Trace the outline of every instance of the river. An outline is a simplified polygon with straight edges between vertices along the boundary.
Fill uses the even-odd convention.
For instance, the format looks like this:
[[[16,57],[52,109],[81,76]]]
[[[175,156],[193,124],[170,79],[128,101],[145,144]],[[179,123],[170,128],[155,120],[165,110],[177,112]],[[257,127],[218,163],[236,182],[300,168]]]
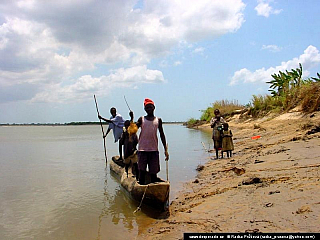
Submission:
[[[0,127],[0,236],[0,240],[25,239],[39,239],[43,240],[52,239],[80,240],[121,239],[133,239],[144,228],[157,219],[158,213],[143,205],[141,212],[133,213],[139,203],[131,200],[120,186],[118,180],[110,173],[109,165],[105,163],[101,129],[99,125],[86,125],[84,126],[12,126]],[[172,201],[185,182],[194,178],[197,174],[196,170],[197,164],[203,164],[207,161],[208,157],[201,142],[208,148],[211,143],[210,133],[186,128],[178,124],[165,124],[164,129],[169,146],[169,178],[171,185],[170,200]],[[113,155],[117,154],[118,144],[114,143],[112,132],[107,137],[107,149],[109,161]],[[166,180],[166,165],[164,159],[163,149],[159,138],[161,168],[160,177]]]

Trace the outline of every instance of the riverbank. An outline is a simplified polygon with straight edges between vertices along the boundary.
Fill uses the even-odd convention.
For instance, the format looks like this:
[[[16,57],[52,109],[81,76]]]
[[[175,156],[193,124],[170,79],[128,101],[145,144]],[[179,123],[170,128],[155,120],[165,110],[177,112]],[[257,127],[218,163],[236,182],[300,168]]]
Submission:
[[[235,151],[233,157],[215,160],[212,152],[207,162],[199,173],[196,179],[185,184],[184,189],[170,205],[170,217],[157,221],[139,234],[136,239],[182,239],[185,232],[320,232],[320,131],[320,111],[307,115],[295,110],[277,117],[267,117],[256,120],[239,121],[239,114],[229,120],[229,125],[234,134]],[[208,124],[197,127],[204,131],[211,131]],[[252,136],[259,136],[261,138],[251,139]]]

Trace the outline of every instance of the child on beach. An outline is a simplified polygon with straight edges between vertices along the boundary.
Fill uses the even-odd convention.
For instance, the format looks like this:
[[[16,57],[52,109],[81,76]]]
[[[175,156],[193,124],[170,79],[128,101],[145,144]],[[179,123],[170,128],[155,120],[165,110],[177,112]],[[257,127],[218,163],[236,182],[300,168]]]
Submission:
[[[119,143],[123,146],[124,153],[124,157],[125,169],[128,177],[128,170],[130,166],[131,165],[132,165],[131,170],[132,168],[132,174],[135,175],[137,180],[139,179],[138,164],[137,165],[138,159],[136,151],[136,147],[138,143],[138,138],[134,129],[132,129],[133,125],[129,120],[126,120],[124,124],[124,130],[122,134],[122,136]]]
[[[221,136],[222,134],[222,159],[223,157],[223,152],[227,152],[227,156],[228,158],[232,156],[232,152],[234,149],[234,147],[232,137],[233,136],[231,130],[230,131],[228,123],[223,123],[223,130]]]
[[[219,157],[218,151],[222,149],[222,139],[221,135],[222,129],[222,124],[225,123],[225,120],[221,117],[219,108],[214,111],[215,117],[212,118],[210,122],[211,128],[213,128],[213,132],[212,137],[214,144],[214,148],[216,151],[216,159],[220,158]]]
[[[151,99],[146,98],[144,101],[144,110],[146,111],[147,115],[139,118],[137,124],[138,128],[141,127],[141,131],[139,136],[138,155],[138,164],[140,177],[139,178],[139,184],[145,184],[145,178],[147,166],[151,177],[151,182],[156,182],[158,178],[157,179],[157,174],[160,170],[159,154],[158,147],[158,142],[157,131],[159,130],[161,141],[163,145],[165,152],[165,160],[168,161],[169,157],[165,136],[162,125],[162,119],[158,117],[154,116],[155,104]]]

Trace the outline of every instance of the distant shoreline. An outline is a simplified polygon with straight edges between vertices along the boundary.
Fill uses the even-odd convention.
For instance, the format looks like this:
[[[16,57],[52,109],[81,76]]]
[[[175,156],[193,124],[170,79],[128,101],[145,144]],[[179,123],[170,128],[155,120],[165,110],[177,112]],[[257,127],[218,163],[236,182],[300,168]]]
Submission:
[[[8,124],[10,123],[4,124],[0,124],[0,126],[74,126],[91,125],[100,125],[100,122],[72,122],[68,123],[21,123],[23,124],[19,123]],[[163,124],[185,124],[185,122],[182,122],[179,121],[175,122],[163,122]],[[104,125],[108,125],[108,123],[101,123]]]

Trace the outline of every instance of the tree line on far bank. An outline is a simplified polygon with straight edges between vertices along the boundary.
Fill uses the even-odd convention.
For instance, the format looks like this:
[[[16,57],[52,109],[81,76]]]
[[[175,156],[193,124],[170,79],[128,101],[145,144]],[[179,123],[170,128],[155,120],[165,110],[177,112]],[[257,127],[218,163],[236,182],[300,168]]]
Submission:
[[[302,77],[302,71],[303,71],[301,63],[300,63],[298,68],[284,71],[286,72],[279,71],[279,73],[272,74],[272,80],[266,83],[270,84],[270,90],[271,94],[261,95],[253,95],[251,101],[246,105],[239,104],[237,100],[224,100],[216,101],[210,106],[207,109],[203,110],[200,119],[196,119],[192,118],[187,121],[187,126],[191,127],[205,123],[210,121],[211,118],[214,117],[214,110],[218,108],[225,118],[231,116],[237,112],[244,113],[245,111],[247,117],[256,118],[262,117],[271,112],[280,114],[281,113],[286,112],[298,106],[301,106],[301,110],[306,113],[309,113],[320,110],[320,75],[318,72],[316,77],[311,77],[304,79]]]
[[[67,123],[0,123],[0,126],[69,126],[86,125],[100,125],[101,123],[99,122],[71,122]],[[185,122],[175,121],[166,121],[162,123],[165,124],[182,124]],[[102,123],[104,125],[109,125],[109,123],[103,122]]]

